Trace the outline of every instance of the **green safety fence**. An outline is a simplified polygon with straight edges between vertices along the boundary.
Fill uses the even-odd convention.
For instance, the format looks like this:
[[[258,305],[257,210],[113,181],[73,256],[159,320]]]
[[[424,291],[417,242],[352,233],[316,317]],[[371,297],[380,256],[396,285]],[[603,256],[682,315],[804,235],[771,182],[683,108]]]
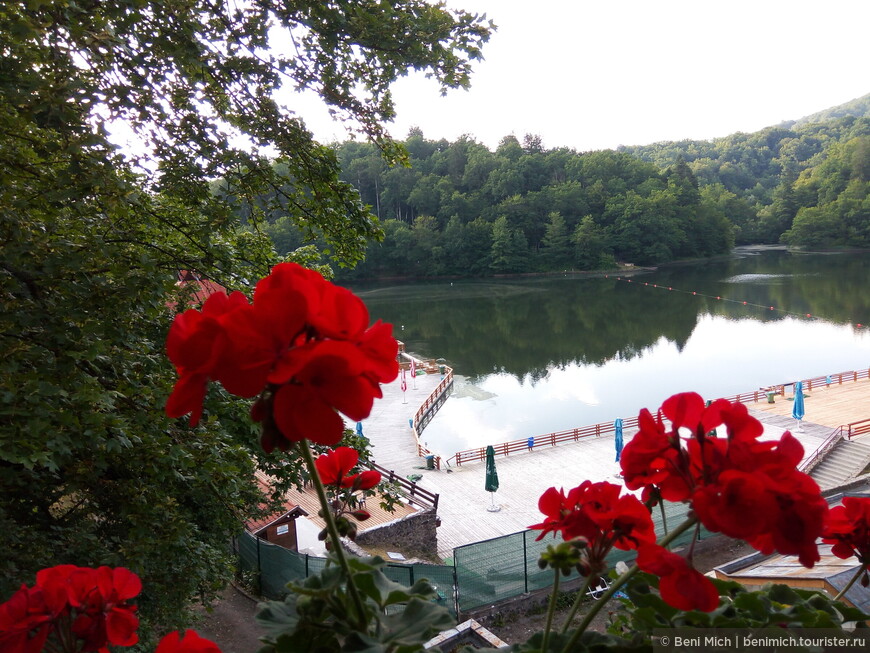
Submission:
[[[539,569],[537,562],[541,554],[553,540],[552,536],[536,541],[539,531],[525,531],[455,548],[452,565],[409,564],[389,563],[384,569],[385,576],[407,587],[425,578],[436,587],[438,603],[446,606],[453,615],[534,591],[551,587],[553,580],[553,571]],[[246,533],[235,540],[235,547],[240,559],[240,570],[257,573],[261,594],[267,598],[280,599],[286,594],[288,582],[301,580],[322,570],[326,562],[325,558],[298,553],[270,543]],[[668,528],[676,527],[685,519],[688,508],[685,504],[667,503],[665,512]],[[620,560],[629,561],[635,557],[635,552],[614,549],[607,558],[611,568]],[[652,515],[659,536],[664,533],[660,508],[654,508]],[[672,546],[687,543],[696,533],[692,528],[676,539]],[[576,578],[579,574],[573,573],[566,580]],[[709,535],[703,528],[700,537]]]
[[[536,531],[525,531],[459,547],[454,550],[454,562],[456,573],[457,604],[460,611],[466,611],[505,600],[528,592],[551,587],[554,578],[552,570],[540,570],[537,564],[541,554],[554,541],[552,535],[536,542],[540,533]],[[666,503],[665,512],[668,527],[673,528],[684,521],[688,508],[685,504]],[[636,555],[634,551],[622,551],[614,549],[607,558],[611,568],[618,562],[632,560]],[[660,508],[654,508],[652,515],[658,535],[664,534]],[[692,529],[676,538],[672,546],[687,543],[696,532]],[[579,574],[572,572],[565,580],[577,578]],[[702,531],[701,536],[706,536],[706,532]]]
[[[327,558],[298,553],[255,537],[247,532],[235,539],[235,549],[239,558],[239,569],[243,572],[252,572],[257,574],[260,592],[264,597],[272,599],[282,599],[287,593],[286,585],[293,581],[298,582],[324,569]],[[389,563],[382,571],[391,580],[409,587],[419,580],[425,579],[435,586],[437,595],[436,602],[446,607],[456,617],[456,605],[454,593],[455,580],[453,567],[444,565]]]

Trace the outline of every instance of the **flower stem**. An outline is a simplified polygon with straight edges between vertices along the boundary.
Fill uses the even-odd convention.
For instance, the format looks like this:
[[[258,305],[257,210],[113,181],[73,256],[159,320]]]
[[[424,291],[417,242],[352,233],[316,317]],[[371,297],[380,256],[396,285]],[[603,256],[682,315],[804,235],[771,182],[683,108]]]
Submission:
[[[364,605],[361,597],[354,583],[352,574],[342,547],[340,537],[329,503],[324,487],[318,472],[307,440],[303,439],[299,442],[299,447],[306,464],[309,470],[310,478],[317,493],[330,539],[332,543],[332,547],[340,566],[347,577],[347,589],[356,610],[358,618],[357,626],[358,630],[365,632],[367,628]]]
[[[659,504],[661,513],[662,520],[662,524],[664,535],[668,535],[667,519],[663,500],[659,500]]]
[[[621,587],[640,570],[636,563],[615,580],[600,598],[595,602],[563,649],[564,653],[574,650],[577,641],[597,614]],[[658,541],[659,546],[665,547],[680,535],[694,526],[698,521],[692,516]]]
[[[577,612],[590,585],[592,574],[585,576],[585,580],[581,588],[576,595],[574,602],[569,613],[564,620],[561,632],[564,633],[568,630],[570,624]]]
[[[855,575],[851,579],[848,583],[834,598],[835,602],[841,600],[843,597],[852,586],[862,574],[866,572],[866,565],[861,565],[856,571]]]
[[[550,634],[552,623],[555,611],[555,607],[559,588],[561,571],[558,569],[555,570],[555,578],[552,592],[550,598],[545,629],[542,644],[542,651],[546,651],[548,646],[548,642]]]

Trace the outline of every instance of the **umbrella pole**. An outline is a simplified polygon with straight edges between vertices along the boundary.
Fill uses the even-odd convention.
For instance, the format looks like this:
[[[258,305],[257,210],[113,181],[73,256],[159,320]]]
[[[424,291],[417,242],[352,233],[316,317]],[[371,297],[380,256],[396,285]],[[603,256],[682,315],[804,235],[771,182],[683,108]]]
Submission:
[[[500,506],[496,506],[494,503],[494,492],[490,492],[491,496],[491,502],[492,500],[491,506],[486,509],[491,512],[496,512],[500,510]]]

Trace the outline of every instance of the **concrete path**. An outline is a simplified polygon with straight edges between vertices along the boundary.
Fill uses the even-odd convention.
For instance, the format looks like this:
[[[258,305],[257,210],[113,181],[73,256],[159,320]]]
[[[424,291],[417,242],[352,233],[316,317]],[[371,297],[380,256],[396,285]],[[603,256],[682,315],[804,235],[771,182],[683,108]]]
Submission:
[[[484,490],[485,468],[481,461],[439,470],[426,470],[424,459],[418,458],[408,421],[440,381],[440,376],[436,374],[417,377],[417,390],[408,389],[404,403],[399,381],[383,387],[384,399],[376,401],[372,414],[364,423],[365,434],[372,440],[374,461],[403,476],[421,474],[420,486],[440,494],[438,513],[442,523],[438,530],[438,551],[443,558],[452,557],[452,548],[524,530],[543,519],[538,507],[538,498],[549,487],[571,488],[586,480],[620,483],[613,438],[609,436],[543,448],[495,459],[501,487],[493,496]],[[789,428],[804,446],[806,456],[811,455],[830,433],[832,428],[804,422],[801,431],[794,430],[795,420],[760,412],[754,415],[765,424],[764,438],[778,438]],[[493,501],[500,508],[496,513],[489,510]],[[626,443],[634,433],[627,432]]]

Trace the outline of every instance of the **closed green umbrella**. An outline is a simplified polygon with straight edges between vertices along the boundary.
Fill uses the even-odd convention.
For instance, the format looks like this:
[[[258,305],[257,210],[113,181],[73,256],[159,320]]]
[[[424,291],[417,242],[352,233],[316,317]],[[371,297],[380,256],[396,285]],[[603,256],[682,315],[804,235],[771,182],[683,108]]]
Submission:
[[[489,445],[486,450],[486,463],[485,490],[491,493],[492,505],[486,510],[493,512],[498,511],[500,508],[494,504],[494,493],[499,489],[499,481],[495,463],[495,454],[493,446]]]

